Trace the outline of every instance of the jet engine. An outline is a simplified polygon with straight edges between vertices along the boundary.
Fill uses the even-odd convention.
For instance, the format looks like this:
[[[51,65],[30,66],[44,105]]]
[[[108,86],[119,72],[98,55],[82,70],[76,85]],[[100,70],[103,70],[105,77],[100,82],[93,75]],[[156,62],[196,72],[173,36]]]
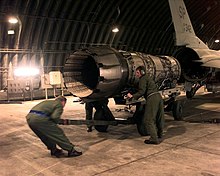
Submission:
[[[211,79],[213,71],[211,67],[207,67],[203,66],[204,63],[200,57],[201,53],[203,56],[206,51],[205,49],[194,49],[186,47],[184,47],[179,49],[175,54],[174,52],[174,57],[178,60],[181,66],[181,70],[182,74],[180,79],[179,82],[184,83],[185,83],[185,85],[186,97],[190,99],[194,96],[197,90]]]
[[[186,81],[193,83],[195,83],[206,80],[209,74],[210,74],[211,68],[202,66],[203,62],[202,62],[200,57],[199,56],[199,52],[203,52],[201,51],[196,51],[191,48],[184,47],[184,48],[179,49],[175,54],[174,52],[174,57],[178,60],[181,66],[182,77],[181,81],[183,82]]]
[[[119,51],[110,47],[88,47],[90,48],[81,49],[76,51],[69,56],[66,60],[65,65],[62,71],[63,72],[64,80],[65,85],[68,91],[74,95],[81,98],[86,101],[90,99],[96,100],[96,99],[113,97],[118,95],[132,87],[137,83],[137,78],[135,78],[135,71],[137,67],[142,65],[146,67],[146,72],[154,79],[157,84],[159,89],[162,90],[172,88],[174,88],[181,74],[181,68],[179,63],[174,57],[168,56],[153,56],[148,54],[140,53],[136,52],[136,53],[127,52],[123,51]]]

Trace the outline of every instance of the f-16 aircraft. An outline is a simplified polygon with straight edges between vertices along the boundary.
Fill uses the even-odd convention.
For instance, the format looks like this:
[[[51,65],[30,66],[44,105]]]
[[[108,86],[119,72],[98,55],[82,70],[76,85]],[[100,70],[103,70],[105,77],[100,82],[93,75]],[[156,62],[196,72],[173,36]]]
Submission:
[[[180,63],[181,67],[182,75],[185,81],[186,94],[188,98],[192,98],[196,92],[201,86],[206,85],[207,89],[211,92],[215,92],[220,90],[220,51],[212,50],[202,41],[196,36],[183,0],[169,0],[169,4],[170,8],[176,36],[176,45],[182,47],[173,55]]]

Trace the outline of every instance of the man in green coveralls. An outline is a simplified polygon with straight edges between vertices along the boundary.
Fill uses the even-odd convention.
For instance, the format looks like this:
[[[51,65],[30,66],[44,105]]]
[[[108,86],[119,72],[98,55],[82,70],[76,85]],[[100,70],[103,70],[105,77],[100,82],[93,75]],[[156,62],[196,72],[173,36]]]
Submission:
[[[145,109],[144,113],[143,120],[146,125],[147,130],[148,130],[150,135],[150,139],[143,142],[146,144],[159,144],[162,140],[164,121],[164,112],[163,101],[161,96],[157,89],[157,87],[154,81],[147,75],[144,66],[140,66],[136,68],[136,75],[139,79],[138,90],[135,94],[128,93],[127,96],[128,98],[132,98],[136,100],[142,96],[146,99]]]
[[[77,151],[74,147],[74,146],[69,140],[66,136],[61,128],[57,125],[61,120],[60,118],[63,112],[63,109],[66,103],[67,99],[63,96],[59,96],[54,100],[46,100],[41,102],[33,107],[30,111],[26,117],[28,125],[32,130],[41,140],[47,147],[51,154],[51,156],[59,157],[64,154],[62,150],[57,148],[57,145],[64,150],[68,151],[68,157],[74,157],[79,156],[83,153],[81,151]]]
[[[105,99],[102,99],[94,101],[86,102],[85,105],[86,116],[86,120],[92,120],[93,118],[93,108],[97,109],[96,110],[96,111],[102,109],[109,108],[107,107],[108,103],[108,99],[107,98],[103,98]],[[87,132],[92,132],[92,127],[91,125],[87,125]]]

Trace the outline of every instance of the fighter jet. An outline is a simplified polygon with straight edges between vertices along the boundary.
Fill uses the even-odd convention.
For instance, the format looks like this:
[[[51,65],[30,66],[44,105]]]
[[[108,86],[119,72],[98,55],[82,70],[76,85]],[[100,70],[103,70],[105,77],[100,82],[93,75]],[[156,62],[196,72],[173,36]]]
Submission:
[[[212,50],[202,41],[196,36],[185,5],[183,0],[169,0],[169,4],[171,12],[173,22],[175,30],[176,41],[176,46],[180,46],[180,49],[175,52],[174,56],[180,63],[182,71],[183,79],[185,80],[185,84],[186,94],[188,98],[192,98],[196,92],[201,86],[206,85],[208,91],[215,92],[220,90],[220,51]]]

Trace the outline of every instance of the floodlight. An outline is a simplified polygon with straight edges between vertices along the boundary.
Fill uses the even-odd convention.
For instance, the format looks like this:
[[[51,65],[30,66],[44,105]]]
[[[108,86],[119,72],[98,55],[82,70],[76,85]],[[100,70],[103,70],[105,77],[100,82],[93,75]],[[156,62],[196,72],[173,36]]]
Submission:
[[[120,31],[119,30],[117,27],[114,27],[112,30],[112,32],[116,33]]]
[[[15,76],[22,77],[26,77],[35,76],[39,74],[39,69],[38,68],[24,67],[19,67],[21,68],[16,68],[14,71]]]
[[[12,35],[15,34],[14,30],[8,30],[8,35]]]
[[[14,24],[18,23],[18,19],[14,17],[10,17],[8,21],[10,23]]]

